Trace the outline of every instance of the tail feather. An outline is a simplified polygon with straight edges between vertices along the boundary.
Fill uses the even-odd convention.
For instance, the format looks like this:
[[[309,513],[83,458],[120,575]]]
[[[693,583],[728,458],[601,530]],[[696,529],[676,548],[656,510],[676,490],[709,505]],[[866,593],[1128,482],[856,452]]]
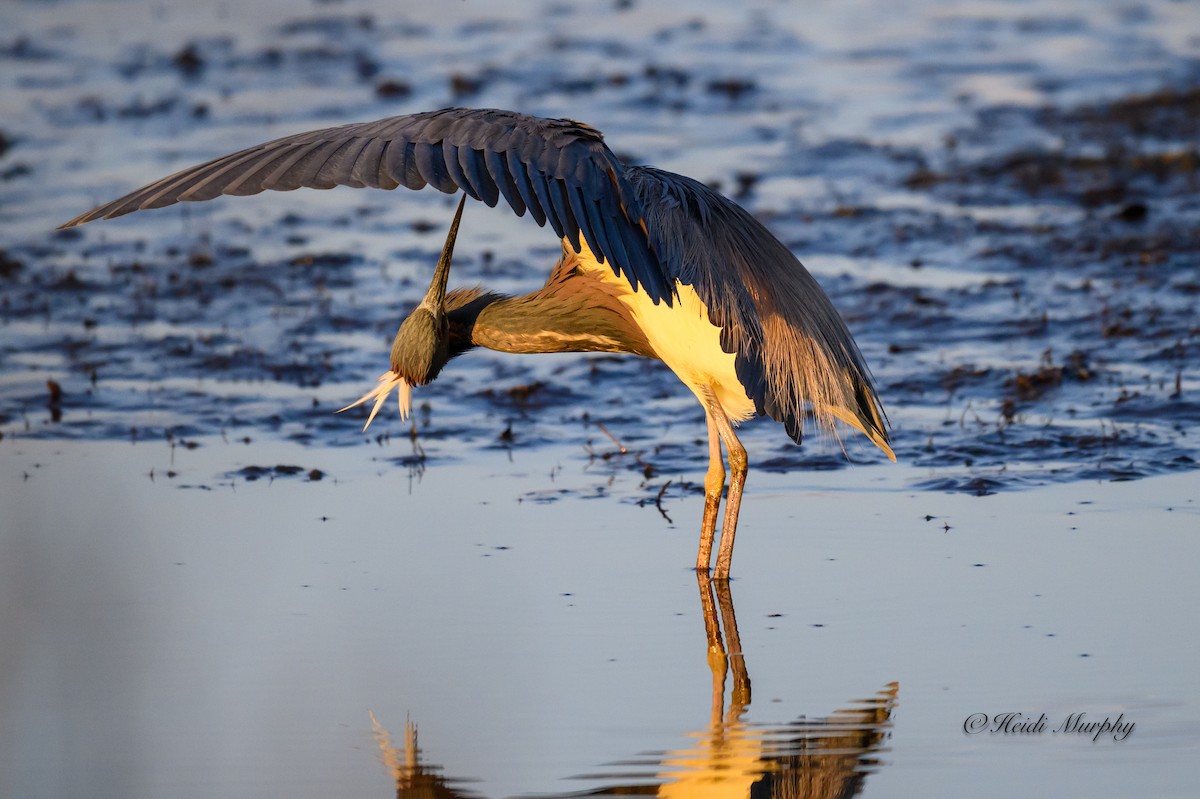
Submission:
[[[852,410],[837,406],[830,406],[829,411],[839,420],[860,431],[886,455],[892,463],[896,461],[896,456],[890,444],[886,420],[873,393],[860,384],[857,392],[859,403],[858,409]]]

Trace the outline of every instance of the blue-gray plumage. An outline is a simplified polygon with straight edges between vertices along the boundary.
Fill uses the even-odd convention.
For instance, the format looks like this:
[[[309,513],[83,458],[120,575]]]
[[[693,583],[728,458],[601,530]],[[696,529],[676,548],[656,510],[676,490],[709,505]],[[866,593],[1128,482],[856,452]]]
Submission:
[[[448,360],[476,345],[508,352],[596,351],[625,352],[662,359],[696,395],[707,413],[710,457],[697,569],[708,570],[725,473],[720,444],[725,443],[731,472],[715,576],[727,579],[748,458],[731,425],[762,413],[783,423],[788,434],[799,443],[806,415],[832,433],[837,419],[860,430],[893,460],[884,414],[868,369],[846,325],[810,273],[760,222],[732,201],[692,179],[658,169],[621,164],[596,130],[574,120],[544,119],[498,110],[446,109],[288,136],[189,168],[72,219],[63,228],[178,202],[306,187],[436,188],[449,194],[459,190],[494,207],[503,198],[519,216],[527,212],[541,225],[548,224],[563,241],[563,254],[544,287],[526,296],[510,297],[477,289],[445,292],[461,203],[428,294],[397,332],[390,371],[380,379],[380,386],[358,402],[376,399],[368,424],[391,389],[399,389],[402,415],[407,413],[410,387],[431,381]]]

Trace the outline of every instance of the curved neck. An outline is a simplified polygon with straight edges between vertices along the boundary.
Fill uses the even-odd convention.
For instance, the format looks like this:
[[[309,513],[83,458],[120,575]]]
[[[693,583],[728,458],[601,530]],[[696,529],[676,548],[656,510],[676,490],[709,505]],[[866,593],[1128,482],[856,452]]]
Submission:
[[[449,321],[451,354],[456,355],[476,346],[509,353],[587,352],[621,352],[656,357],[640,330],[632,320],[623,304],[606,292],[592,291],[585,285],[549,284],[536,292],[515,297],[485,292],[479,289],[456,290],[447,297],[447,317]]]

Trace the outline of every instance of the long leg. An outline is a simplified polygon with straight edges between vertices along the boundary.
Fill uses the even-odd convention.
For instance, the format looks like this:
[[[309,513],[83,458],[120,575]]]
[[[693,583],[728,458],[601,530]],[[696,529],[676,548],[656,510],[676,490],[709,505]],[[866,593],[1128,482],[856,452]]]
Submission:
[[[728,454],[730,474],[730,481],[726,504],[726,508],[714,579],[728,579],[741,499],[748,469],[747,452],[736,435],[730,422],[713,393],[708,390],[705,397],[705,405],[709,418],[715,426]]]
[[[701,535],[696,566],[696,571],[708,574],[711,564],[711,555],[715,532],[716,521],[726,476],[721,453],[720,437],[714,420],[706,405],[705,409],[708,433],[710,460],[705,482],[705,504],[701,527]]]

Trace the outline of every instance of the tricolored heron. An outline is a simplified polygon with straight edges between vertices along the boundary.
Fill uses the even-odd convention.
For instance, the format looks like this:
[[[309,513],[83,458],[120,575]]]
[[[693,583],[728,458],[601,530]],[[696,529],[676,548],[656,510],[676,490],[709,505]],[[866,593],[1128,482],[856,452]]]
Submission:
[[[475,289],[445,292],[461,203],[429,291],[420,305],[401,323],[393,345],[390,370],[362,401],[377,400],[368,423],[393,387],[398,390],[401,415],[407,415],[411,387],[430,383],[450,359],[473,347],[520,353],[603,351],[635,354],[664,361],[701,402],[707,419],[709,459],[696,570],[708,572],[725,478],[721,444],[727,451],[730,477],[714,578],[728,578],[748,460],[733,426],[755,415],[770,415],[799,443],[806,414],[832,434],[837,420],[861,431],[892,460],[886,417],[863,358],[849,330],[820,286],[787,247],[739,205],[695,180],[655,168],[624,165],[606,145],[600,131],[573,120],[539,118],[501,110],[451,108],[302,133],[278,139],[182,170],[70,220],[62,228],[180,202],[308,187],[436,188],[448,194],[460,191],[493,207],[503,198],[520,217],[528,211],[540,226],[548,223],[562,241],[562,255],[542,289],[516,297]]]

